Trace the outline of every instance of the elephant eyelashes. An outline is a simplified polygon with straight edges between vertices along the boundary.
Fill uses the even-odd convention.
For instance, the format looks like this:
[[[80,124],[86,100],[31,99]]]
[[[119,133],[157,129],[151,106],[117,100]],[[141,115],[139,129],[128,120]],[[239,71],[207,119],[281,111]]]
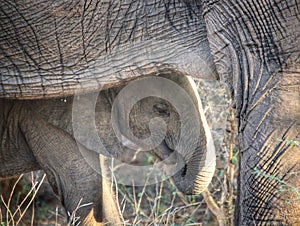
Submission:
[[[153,111],[157,114],[161,116],[170,116],[170,112],[169,105],[165,103],[158,103],[153,106]]]

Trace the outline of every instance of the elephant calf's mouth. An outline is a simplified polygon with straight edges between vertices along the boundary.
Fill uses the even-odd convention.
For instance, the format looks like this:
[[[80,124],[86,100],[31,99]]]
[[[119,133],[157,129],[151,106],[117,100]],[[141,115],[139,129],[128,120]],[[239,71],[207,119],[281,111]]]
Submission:
[[[126,145],[127,149],[125,153],[121,158],[121,162],[126,163],[132,165],[138,165],[142,166],[151,165],[159,163],[162,163],[163,167],[163,171],[168,175],[172,176],[176,173],[179,173],[183,177],[186,175],[188,167],[182,155],[168,145],[166,141],[164,140],[155,148],[150,151],[144,151],[131,141],[126,138]],[[153,160],[149,162],[144,159],[149,159],[149,154]]]
[[[166,165],[166,171],[168,171],[168,168],[172,168],[174,174],[175,173],[181,170],[181,175],[184,176],[186,175],[187,169],[187,165],[184,160],[183,156],[175,150],[169,147],[166,141],[162,141],[162,142],[158,147],[154,149],[154,153],[156,157]],[[170,166],[176,166],[176,169],[174,173],[174,167],[167,167]]]

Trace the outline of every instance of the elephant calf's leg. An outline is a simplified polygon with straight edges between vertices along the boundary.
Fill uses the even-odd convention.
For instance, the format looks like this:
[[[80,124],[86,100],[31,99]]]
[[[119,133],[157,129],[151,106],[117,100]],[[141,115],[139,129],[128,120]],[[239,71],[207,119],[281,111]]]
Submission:
[[[50,124],[24,106],[22,110],[22,118],[20,118],[19,125],[22,132],[26,140],[36,159],[49,178],[49,180],[55,191],[59,196],[68,213],[69,217],[73,214],[76,217],[80,217],[77,221],[87,225],[102,225],[102,215],[101,208],[102,204],[101,189],[101,177],[90,167],[82,156],[74,139],[74,138],[64,131]]]
[[[5,101],[0,99],[0,163],[0,178],[5,178],[40,169],[40,167],[35,158],[33,154],[29,148],[23,135],[19,128],[18,124],[18,120],[20,113],[20,106],[13,101]]]
[[[115,195],[112,189],[112,180],[113,176],[111,171],[110,168],[111,159],[102,155],[99,155],[100,164],[103,178],[102,177],[103,203],[102,211],[105,218],[106,220],[110,222],[114,225],[121,225],[121,217],[117,217],[115,216],[119,216],[119,211],[118,209]]]

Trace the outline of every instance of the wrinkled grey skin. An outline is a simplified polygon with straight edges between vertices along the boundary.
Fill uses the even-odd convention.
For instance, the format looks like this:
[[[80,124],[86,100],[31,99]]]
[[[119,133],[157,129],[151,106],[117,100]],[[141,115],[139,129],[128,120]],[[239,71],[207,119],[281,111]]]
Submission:
[[[39,98],[46,96],[62,96],[74,93],[74,84],[87,82],[92,77],[109,86],[144,75],[154,75],[162,73],[174,73],[212,79],[219,78],[227,85],[231,92],[238,125],[238,137],[240,148],[240,171],[238,181],[239,189],[235,215],[237,225],[299,225],[300,211],[299,196],[294,188],[299,188],[300,184],[299,172],[300,168],[299,146],[290,145],[288,141],[299,139],[299,119],[299,54],[300,50],[299,37],[299,1],[295,0],[279,1],[275,0],[269,1],[231,0],[211,1],[207,0],[199,1],[122,1],[88,2],[74,1],[66,3],[58,1],[35,4],[33,0],[28,0],[23,5],[15,3],[1,5],[1,19],[6,20],[1,25],[0,39],[1,61],[1,93],[2,97]]]
[[[0,159],[1,164],[0,177],[8,177],[33,170],[42,169],[46,172],[54,191],[59,197],[68,212],[73,213],[86,225],[100,225],[103,220],[108,221],[114,225],[120,223],[118,210],[112,193],[110,189],[109,157],[113,157],[123,162],[130,164],[131,154],[136,152],[133,150],[129,151],[116,136],[112,124],[112,107],[118,94],[123,86],[100,91],[95,108],[88,109],[91,93],[84,93],[62,99],[16,100],[0,99],[2,107],[0,113],[2,119],[0,123],[1,144]],[[203,128],[208,126],[203,124],[199,110],[203,112],[197,94],[191,85],[191,80],[186,77],[175,75],[169,75],[165,77],[184,90],[191,99],[192,104],[191,108],[196,107],[195,111],[197,115],[190,114],[191,110],[187,112],[186,118],[199,123],[195,129],[191,128],[184,134],[180,125],[185,121],[178,113],[171,103],[161,98],[151,96],[143,99],[136,103],[131,110],[129,118],[130,129],[137,138],[143,139],[151,136],[149,128],[150,120],[157,117],[161,118],[166,124],[166,132],[163,142],[156,148],[148,152],[159,159],[164,160],[174,153],[175,157],[169,159],[169,164],[177,164],[174,180],[179,189],[186,194],[196,194],[202,192],[208,185],[214,173],[214,160],[211,161],[211,165],[206,165],[206,153],[215,151],[213,146],[208,150],[213,140],[207,141],[209,131]],[[105,150],[99,150],[100,146],[95,149],[88,149],[95,146],[91,142],[89,132],[94,127],[89,125],[90,116],[89,110],[95,111],[95,127]],[[123,134],[125,116],[118,106],[117,126]],[[74,123],[83,131],[84,138],[76,140]],[[181,141],[185,149],[181,152],[175,148],[181,135],[184,135]],[[83,104],[75,108],[74,98],[81,99]],[[126,98],[134,98],[122,96],[121,105],[127,106]],[[104,163],[99,165],[98,153],[104,154],[108,156],[99,159]],[[74,111],[79,111],[80,117],[74,122]],[[194,151],[189,148],[193,141],[197,142]],[[90,205],[75,210],[79,203]],[[129,172],[124,179],[128,181],[133,172]],[[182,95],[173,96],[178,101]],[[196,140],[195,133],[199,136]]]

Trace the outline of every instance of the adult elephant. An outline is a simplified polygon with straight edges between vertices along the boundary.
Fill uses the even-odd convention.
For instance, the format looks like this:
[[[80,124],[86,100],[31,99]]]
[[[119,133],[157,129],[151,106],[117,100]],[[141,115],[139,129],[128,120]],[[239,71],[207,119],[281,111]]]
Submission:
[[[37,2],[32,0],[22,2],[5,2],[0,6],[1,20],[0,45],[1,55],[1,97],[37,98],[66,95],[73,95],[78,83],[91,90],[96,87],[89,85],[91,79],[107,87],[141,76],[165,74],[190,75],[196,77],[211,79],[218,78],[225,82],[231,91],[239,128],[238,133],[240,149],[240,164],[238,201],[236,207],[236,225],[261,224],[300,224],[300,205],[298,200],[299,176],[299,145],[297,141],[299,133],[299,31],[299,4],[297,0],[280,1],[273,0],[267,1],[251,0],[189,1],[182,0],[166,1],[54,1]]]

